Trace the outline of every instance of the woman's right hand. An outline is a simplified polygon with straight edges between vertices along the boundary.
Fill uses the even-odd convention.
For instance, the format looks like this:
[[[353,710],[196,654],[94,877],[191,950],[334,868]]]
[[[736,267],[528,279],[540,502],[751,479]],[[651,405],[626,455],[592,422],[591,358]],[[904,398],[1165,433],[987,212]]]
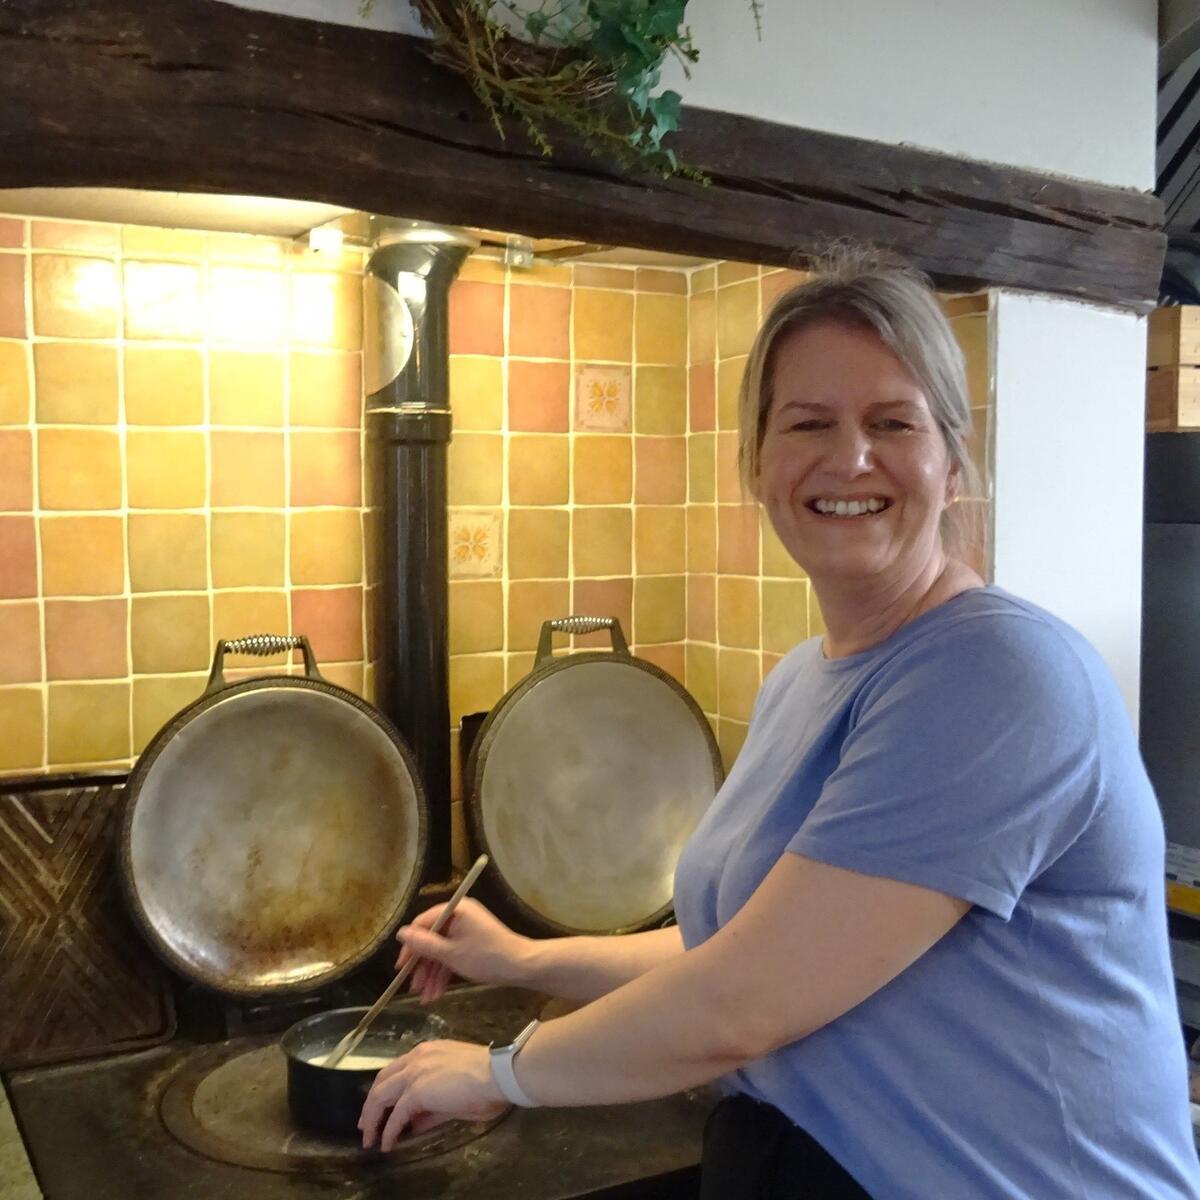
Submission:
[[[396,964],[398,970],[415,955],[419,958],[408,985],[410,992],[419,994],[423,1003],[430,1003],[443,995],[455,975],[472,982],[495,984],[520,984],[531,940],[513,932],[495,917],[479,902],[468,897],[461,901],[447,925],[440,933],[431,933],[431,927],[445,906],[439,905],[427,910],[397,931],[396,937],[403,947]]]

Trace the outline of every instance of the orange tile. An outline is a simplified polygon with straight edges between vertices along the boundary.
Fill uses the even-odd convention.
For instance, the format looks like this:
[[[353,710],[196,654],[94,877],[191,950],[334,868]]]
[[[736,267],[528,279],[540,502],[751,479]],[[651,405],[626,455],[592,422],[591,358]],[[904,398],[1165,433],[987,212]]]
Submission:
[[[569,520],[567,511],[552,509],[510,509],[508,517],[508,574],[510,579],[542,578],[547,579],[566,578],[568,574],[569,552]]]
[[[201,258],[205,251],[205,234],[199,231],[146,226],[128,225],[121,228],[121,246],[126,256]]]
[[[207,531],[204,514],[131,513],[128,518],[128,553],[131,590],[135,592],[206,590],[208,586]]]
[[[515,356],[566,360],[570,357],[569,334],[570,327],[571,293],[567,288],[513,285],[509,290],[509,330],[508,353]]]
[[[627,641],[632,638],[633,624],[633,581],[631,577],[603,579],[575,579],[572,585],[573,596],[572,613],[576,615],[607,617],[612,617],[617,620]],[[601,632],[575,637],[572,644],[577,648],[588,647],[609,648],[613,642],[608,631]]]
[[[716,429],[715,374],[712,362],[689,368],[688,383],[689,429],[692,433]]]
[[[285,502],[284,479],[284,439],[282,433],[214,431],[211,435],[211,503],[213,507],[253,506],[258,507],[282,507]]]
[[[41,423],[91,424],[116,424],[119,413],[117,354],[115,347],[73,342],[42,342],[34,345],[37,420]]]
[[[279,270],[227,265],[213,265],[209,267],[208,292],[209,333],[212,340],[244,344],[277,345],[283,340],[285,330],[285,275]]]
[[[718,510],[718,574],[758,575],[759,571],[759,535],[757,510],[751,505],[719,505]]]
[[[360,436],[357,431],[323,431],[319,432],[291,432],[290,437],[291,460],[290,503],[298,507],[324,505],[358,507],[362,500],[362,465]]]
[[[710,503],[716,500],[716,439],[711,433],[690,434],[687,440],[688,472],[688,500],[692,503]]]
[[[509,503],[519,506],[567,504],[569,496],[569,438],[558,435],[518,435],[507,437]]]
[[[449,348],[451,354],[476,354],[498,356],[504,354],[504,287],[496,284],[459,280],[451,286],[449,301]]]
[[[34,248],[79,251],[116,252],[120,248],[120,227],[115,225],[74,222],[35,220],[31,222],[31,244]]]
[[[26,256],[17,254],[0,255],[0,337],[25,338],[27,331],[25,291]]]
[[[717,567],[716,552],[717,525],[716,506],[709,504],[700,505],[689,504],[686,509],[687,541],[687,564],[689,572],[715,573]]]
[[[455,430],[498,431],[502,428],[503,401],[503,361],[497,357],[451,356],[449,370],[449,390]]]
[[[237,639],[256,634],[286,635],[289,631],[289,608],[288,595],[283,591],[243,591],[216,591],[212,593],[213,645],[220,639]],[[284,665],[295,656],[287,653],[265,656],[227,655],[224,662],[231,667],[245,666],[254,674],[265,674],[268,667]]]
[[[748,280],[725,287],[719,287],[717,293],[717,351],[720,358],[748,354],[758,328],[758,280]]]
[[[576,504],[628,504],[632,496],[632,441],[627,436],[581,435],[574,438],[574,499]]]
[[[121,516],[42,516],[38,522],[41,547],[43,593],[47,596],[115,595],[124,592],[126,567],[125,522]],[[0,579],[5,574],[0,566]]]
[[[677,437],[657,437],[639,436],[634,439],[635,469],[635,502],[639,504],[683,504],[687,498],[687,456],[685,439]]]
[[[633,634],[638,644],[680,641],[684,638],[686,625],[685,576],[663,576],[634,578],[634,619]]]
[[[718,262],[716,270],[716,282],[719,287],[724,285],[758,278],[761,268],[756,264],[730,260]]]
[[[637,296],[635,325],[636,337],[636,359],[639,364],[650,363],[685,366],[688,359],[688,301],[684,296],[643,294]]]
[[[291,614],[293,631],[308,637],[318,663],[358,661],[363,658],[363,595],[361,586],[325,589],[298,589],[291,592]]]
[[[669,366],[639,366],[635,372],[634,423],[635,431],[640,434],[681,435],[686,432],[688,408],[686,368]]]
[[[295,351],[290,354],[289,387],[289,419],[292,426],[359,428],[362,418],[362,382],[361,355],[353,352],[336,352],[322,353]]]
[[[707,645],[700,645],[689,641],[685,648],[685,665],[686,687],[702,710],[707,713],[715,713],[718,709],[717,673],[717,652],[715,647]]]
[[[291,517],[290,540],[290,573],[292,585],[317,584],[358,583],[362,578],[362,529],[359,511],[351,509],[296,511]]]
[[[723,430],[737,431],[739,427],[739,413],[740,391],[747,361],[744,355],[721,360],[718,366],[717,377],[717,428]]]
[[[711,643],[716,641],[716,577],[712,575],[688,574],[686,583],[687,639]]]
[[[364,683],[364,662],[332,662],[320,664],[321,675],[329,682],[341,687],[362,698],[366,698]]]
[[[146,345],[129,345],[124,350],[124,394],[126,421],[132,425],[201,425],[205,419],[204,359],[200,350]]]
[[[32,507],[33,494],[32,475],[32,434],[29,430],[15,429],[0,429],[0,510],[15,511],[29,511]]]
[[[37,683],[42,680],[41,649],[42,643],[39,607],[35,600],[0,604],[0,684]]]
[[[205,435],[201,432],[156,429],[147,431],[130,431],[126,433],[127,482],[129,508],[163,509],[176,508],[197,508],[205,506],[207,472]]]
[[[566,432],[568,428],[570,381],[570,369],[567,363],[536,363],[515,361],[509,363],[508,412],[508,428],[514,431],[541,432]]]
[[[32,769],[41,767],[44,763],[43,752],[44,724],[42,688],[24,687],[0,688],[0,726],[6,733],[0,740],[0,770]]]
[[[168,262],[150,262],[125,260],[123,266],[126,338],[143,339],[198,340],[204,335],[204,316],[202,268],[198,265]]]
[[[655,645],[642,644],[635,648],[636,656],[652,663],[682,684],[685,676],[685,646],[680,642]]]
[[[581,263],[574,267],[574,283],[577,288],[586,287],[632,290],[636,285],[636,271],[625,267],[613,267]]]
[[[572,539],[574,558],[574,571],[577,576],[628,576],[632,569],[632,511],[627,507],[591,508],[574,508],[572,515]]]
[[[747,503],[749,496],[742,483],[738,467],[738,435],[730,431],[718,433],[716,440],[716,484],[718,501],[724,503]]]
[[[200,670],[208,666],[210,659],[210,597],[206,595],[134,596],[132,600],[130,637],[134,673],[151,674]]]
[[[284,582],[285,519],[282,513],[236,512],[214,512],[211,517],[212,582],[215,587],[282,586]]]
[[[779,297],[810,278],[806,272],[787,269],[776,271],[768,271],[763,274],[760,283],[761,309],[764,321]]]
[[[566,579],[518,581],[510,582],[508,594],[507,633],[506,649],[511,650],[535,650],[543,622],[570,615],[570,584]]]
[[[686,543],[684,506],[638,506],[634,512],[635,544],[635,571],[638,576],[682,573],[685,569]]]
[[[119,435],[114,431],[48,428],[40,429],[38,439],[38,487],[41,507],[47,509],[73,510],[116,509],[122,506],[122,476]]]
[[[638,268],[636,272],[636,285],[639,292],[655,292],[686,295],[688,291],[688,276],[683,270]]]
[[[504,646],[504,608],[502,584],[498,581],[454,580],[449,584],[449,650],[451,654],[477,653],[502,650]]]
[[[504,440],[501,434],[465,433],[455,436],[451,441],[448,454],[448,494],[450,505],[497,505],[502,501]]]
[[[45,643],[47,678],[51,680],[70,680],[123,678],[129,674],[128,631],[128,600],[121,598],[90,600],[47,600],[45,604]]]
[[[803,580],[765,580],[762,585],[762,643],[765,650],[783,654],[808,637],[808,583]]]
[[[717,578],[717,640],[721,645],[753,649],[760,649],[760,584],[758,579],[733,576],[722,576]]]
[[[689,342],[689,362],[694,365],[713,363],[716,357],[716,295],[712,290],[699,295],[694,295],[689,298],[689,320],[688,324]]]
[[[206,684],[206,677],[202,674],[182,675],[142,676],[133,679],[133,712],[134,754],[140,754],[159,731],[184,708],[200,696]]]
[[[574,294],[573,321],[575,358],[580,361],[631,363],[633,356],[633,330],[634,298],[631,293],[592,290],[577,288]]]
[[[116,683],[52,683],[48,689],[48,756],[50,765],[70,765],[105,762],[126,758],[131,754],[130,703],[131,689],[129,682]]]
[[[508,270],[502,260],[482,254],[475,254],[468,257],[463,263],[456,279],[468,281],[504,284],[508,276]],[[570,279],[570,268],[567,267],[567,283]]]
[[[29,420],[30,410],[29,372],[25,344],[16,342],[0,342],[0,424],[24,424]]]
[[[284,424],[284,359],[282,353],[266,351],[211,350],[209,355],[210,379],[211,421],[212,425],[278,427]]]
[[[0,248],[19,248],[24,246],[25,240],[24,221],[16,218],[0,218]]]
[[[504,663],[502,654],[489,655],[457,655],[450,658],[450,716],[452,725],[460,724],[463,714],[489,711],[504,693]]]
[[[116,336],[120,327],[120,290],[115,263],[104,259],[50,255],[36,255],[33,260],[33,306],[34,328],[38,335],[83,338],[110,338]]]

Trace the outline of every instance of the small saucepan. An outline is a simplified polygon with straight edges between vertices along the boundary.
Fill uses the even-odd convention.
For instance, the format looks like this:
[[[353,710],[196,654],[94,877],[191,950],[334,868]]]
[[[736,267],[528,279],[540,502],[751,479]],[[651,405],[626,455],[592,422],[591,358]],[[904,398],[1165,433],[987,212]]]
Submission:
[[[333,1135],[356,1135],[357,1124],[365,1098],[380,1068],[420,1042],[448,1037],[448,1025],[439,1017],[419,1011],[385,1010],[376,1018],[356,1050],[333,1069],[320,1065],[344,1035],[353,1029],[366,1011],[366,1007],[350,1007],[320,1013],[299,1021],[283,1035],[280,1044],[287,1061],[287,1089],[289,1109],[295,1122],[306,1129]]]

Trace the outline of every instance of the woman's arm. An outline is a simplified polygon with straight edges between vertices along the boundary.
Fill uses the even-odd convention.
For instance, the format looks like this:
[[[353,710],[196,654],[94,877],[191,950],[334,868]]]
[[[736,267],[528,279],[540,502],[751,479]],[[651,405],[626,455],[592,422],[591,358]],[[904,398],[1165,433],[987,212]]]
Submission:
[[[622,936],[571,937],[531,941],[527,950],[525,985],[552,995],[576,1000],[593,1001],[632,981],[683,953],[682,936],[677,926]]]

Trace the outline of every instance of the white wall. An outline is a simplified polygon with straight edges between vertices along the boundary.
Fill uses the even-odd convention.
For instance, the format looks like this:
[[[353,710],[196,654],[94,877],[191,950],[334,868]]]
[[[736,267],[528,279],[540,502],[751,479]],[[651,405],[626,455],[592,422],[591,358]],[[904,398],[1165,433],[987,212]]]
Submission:
[[[905,143],[959,155],[1149,190],[1154,184],[1157,23],[1155,0],[764,0],[764,35],[758,42],[747,0],[690,0],[686,14],[701,56],[688,82],[672,67],[663,77],[683,92],[688,103],[889,143]],[[420,32],[407,0],[376,0],[367,18],[360,18],[358,0],[243,0],[245,6],[344,23]]]
[[[995,582],[1051,610],[1085,634],[1110,664],[1135,721],[1138,702],[1141,606],[1142,481],[1146,331],[1143,318],[1056,299],[997,292],[992,310],[994,421]]]

